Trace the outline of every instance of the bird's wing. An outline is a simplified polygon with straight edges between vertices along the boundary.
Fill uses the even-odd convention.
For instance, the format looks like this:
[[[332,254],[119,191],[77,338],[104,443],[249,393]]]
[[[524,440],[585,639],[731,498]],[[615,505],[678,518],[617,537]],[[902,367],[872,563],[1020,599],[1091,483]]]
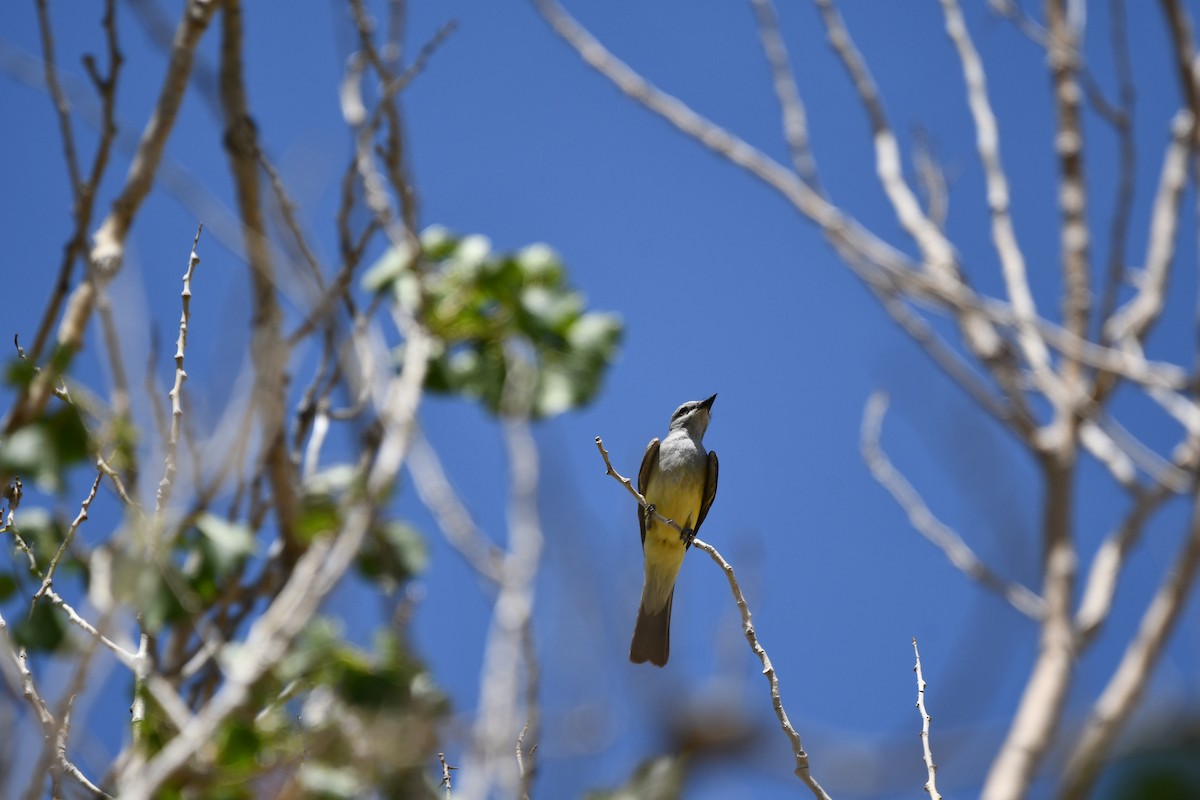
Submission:
[[[708,461],[701,505],[693,532],[698,532],[713,502],[717,490],[719,466],[716,452],[710,451],[708,455]]]
[[[647,445],[639,471],[638,478],[638,491],[644,495],[650,479],[651,473],[657,464],[660,441],[656,436]],[[644,548],[644,542],[646,535],[646,516],[645,509],[638,505],[638,518],[641,538]]]

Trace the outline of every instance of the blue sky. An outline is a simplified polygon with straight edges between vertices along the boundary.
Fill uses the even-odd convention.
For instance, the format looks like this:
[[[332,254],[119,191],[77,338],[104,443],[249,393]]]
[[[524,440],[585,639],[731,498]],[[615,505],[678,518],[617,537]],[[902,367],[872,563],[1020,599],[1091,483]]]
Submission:
[[[699,552],[686,560],[675,596],[672,659],[666,670],[628,664],[627,649],[642,578],[634,506],[604,469],[591,440],[602,435],[618,469],[635,474],[646,441],[664,433],[670,412],[682,401],[719,393],[706,442],[722,459],[720,490],[702,534],[734,564],[816,774],[836,796],[914,797],[923,783],[910,638],[920,639],[941,789],[949,797],[971,797],[1004,732],[1032,662],[1037,629],[1001,601],[970,583],[915,531],[858,457],[859,424],[868,395],[879,387],[892,394],[883,446],[934,510],[1000,573],[1038,589],[1039,482],[1033,461],[898,330],[809,225],[781,197],[630,103],[556,38],[526,2],[410,2],[409,45],[419,46],[451,17],[460,25],[404,97],[423,222],[488,236],[500,250],[544,240],[559,251],[592,308],[620,313],[627,327],[621,355],[593,406],[539,426],[542,519],[547,542],[536,612],[547,718],[539,796],[563,797],[622,781],[641,759],[663,750],[662,721],[681,710],[732,701],[763,731],[752,757],[698,766],[686,797],[795,796],[789,754],[721,573]],[[351,148],[337,105],[337,80],[354,40],[341,2],[297,6],[282,29],[278,5],[247,4],[249,95],[260,131],[328,262],[336,258],[337,183]],[[189,373],[199,429],[217,422],[243,361],[248,302],[244,266],[221,240],[209,207],[182,202],[160,185],[137,220],[132,257],[113,288],[132,365],[144,364],[151,330],[159,343],[159,380],[166,392],[180,280],[198,217],[209,224],[194,292]],[[849,28],[872,69],[907,157],[916,126],[925,129],[950,177],[948,230],[977,289],[1003,293],[959,66],[935,3],[859,2],[841,4]],[[787,160],[775,101],[748,4],[620,1],[571,8],[615,53],[660,86],[779,160]],[[1007,22],[970,3],[966,18],[988,71],[1013,197],[1013,212],[1039,309],[1054,318],[1060,296],[1053,115],[1044,54]],[[68,230],[68,197],[52,105],[40,90],[0,78],[0,104],[9,109],[0,161],[6,328],[31,339]],[[833,199],[894,245],[913,253],[878,186],[866,119],[811,7],[781,8],[823,180]],[[464,716],[475,706],[489,598],[409,492],[396,507],[429,534],[433,556],[415,626],[415,642]],[[478,523],[499,540],[505,531],[505,468],[501,433],[471,405],[433,399],[425,406],[422,424]],[[1159,10],[1131,3],[1129,31],[1139,92],[1136,123],[1140,157],[1128,259],[1141,261],[1150,201],[1178,95]],[[1111,670],[1180,537],[1185,508],[1170,507],[1133,557],[1110,625],[1082,661],[1066,719],[1072,731]],[[199,93],[191,93],[167,153],[228,208],[232,200],[218,126]],[[1195,598],[1144,702],[1142,721],[1196,710],[1200,651]],[[1149,340],[1151,356],[1192,364],[1195,230],[1187,211],[1171,296],[1177,301]],[[122,44],[128,58],[119,112],[130,133],[139,130],[154,99],[164,58],[122,6]],[[1110,130],[1090,114],[1085,134],[1096,275],[1105,265],[1116,149]],[[1078,491],[1078,540],[1085,560],[1127,503],[1100,468],[1088,463]],[[99,45],[93,11],[51,3],[64,65]],[[1167,452],[1180,432],[1128,390],[1113,406],[1128,428]],[[3,51],[37,53],[32,3],[0,8]],[[1113,95],[1104,4],[1091,4],[1086,51],[1098,85]],[[362,597],[349,586],[331,603],[364,638],[374,622],[357,611]],[[98,346],[81,358],[78,376],[103,393],[108,380]],[[102,188],[111,199],[128,152]],[[214,30],[201,48],[211,66],[218,38]],[[301,386],[311,365],[301,357],[292,367]]]

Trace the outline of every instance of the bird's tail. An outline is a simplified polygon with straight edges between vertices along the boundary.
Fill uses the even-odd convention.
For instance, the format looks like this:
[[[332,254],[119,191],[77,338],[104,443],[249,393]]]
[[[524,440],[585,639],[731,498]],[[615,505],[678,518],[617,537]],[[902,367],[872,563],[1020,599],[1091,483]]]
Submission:
[[[631,644],[629,657],[632,663],[643,663],[648,661],[657,666],[662,667],[667,663],[669,655],[669,641],[670,623],[673,595],[673,588],[665,604],[655,612],[648,611],[644,602],[640,605]]]

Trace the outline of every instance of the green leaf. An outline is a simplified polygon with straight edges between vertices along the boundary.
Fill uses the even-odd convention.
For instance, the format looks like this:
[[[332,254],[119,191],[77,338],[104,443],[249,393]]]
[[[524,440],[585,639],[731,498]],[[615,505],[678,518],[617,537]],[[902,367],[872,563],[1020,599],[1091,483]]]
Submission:
[[[388,287],[404,272],[410,268],[412,253],[404,246],[390,248],[363,274],[362,283],[364,289],[371,292],[378,292]]]
[[[305,495],[302,500],[300,515],[297,520],[297,536],[303,542],[310,542],[319,537],[335,533],[341,526],[340,512],[337,502],[332,497],[325,495]]]
[[[558,414],[589,402],[597,393],[608,366],[614,362],[623,324],[616,315],[587,311],[584,296],[567,285],[565,268],[556,252],[545,244],[532,244],[512,254],[495,254],[487,237],[476,234],[459,238],[442,227],[430,227],[421,235],[425,259],[420,270],[413,270],[394,253],[386,254],[371,270],[365,284],[374,289],[390,284],[396,290],[396,302],[409,312],[417,314],[437,340],[426,377],[426,389],[477,400],[493,414],[500,414],[508,368],[506,354],[517,352],[530,361],[538,387],[532,410],[537,417]],[[398,366],[403,360],[403,346],[394,353]],[[399,289],[402,279],[408,282],[406,290]]]
[[[220,764],[225,767],[250,768],[256,766],[263,743],[261,738],[253,727],[238,720],[233,720],[220,732]]]
[[[545,331],[561,334],[580,313],[582,308],[582,298],[575,292],[554,290],[541,286],[530,286],[521,291],[521,304],[524,311]],[[532,339],[542,332],[536,328],[531,329],[527,328],[526,332]]]
[[[242,524],[228,521],[212,514],[204,513],[196,521],[196,527],[204,537],[202,545],[214,564],[218,575],[225,575],[237,566],[243,559],[252,555],[255,551],[255,541],[252,531]]]
[[[187,577],[181,574],[175,566],[169,563],[158,564],[150,556],[134,555],[124,552],[114,558],[114,592],[120,601],[133,606],[139,612],[142,625],[150,632],[158,632],[166,625],[184,618],[184,608],[162,574],[164,570],[173,570],[174,580],[182,584],[189,584]]]
[[[302,679],[323,665],[330,661],[342,635],[341,623],[326,617],[318,617],[308,624],[297,638],[296,643],[280,663],[276,673],[284,683]]]
[[[14,576],[9,572],[0,573],[0,602],[6,600],[16,593],[18,584]]]
[[[49,601],[43,600],[34,606],[30,614],[13,623],[13,638],[16,643],[31,652],[52,652],[59,648],[65,637],[65,628],[59,612],[55,611]]]
[[[37,372],[35,365],[30,361],[26,359],[17,359],[10,362],[9,363],[6,373],[6,382],[13,387],[22,388],[29,386],[32,382]]]
[[[427,258],[434,261],[441,261],[451,257],[458,245],[458,240],[450,230],[441,225],[431,225],[424,230],[420,236],[422,248]]]
[[[299,782],[303,788],[319,797],[326,798],[342,798],[353,800],[362,796],[365,788],[360,781],[354,769],[347,767],[337,767],[310,761],[301,765],[298,774]]]
[[[54,449],[48,432],[44,426],[34,424],[18,429],[0,444],[0,469],[9,474],[19,475],[31,480],[44,492],[53,493],[61,489],[62,483],[57,464],[53,459]]]
[[[677,800],[680,796],[685,775],[683,758],[672,756],[658,756],[641,763],[626,784],[616,791],[606,791],[590,792],[585,795],[586,800],[629,800],[633,798],[640,800]]]
[[[556,251],[546,244],[540,243],[534,243],[524,248],[516,254],[516,260],[528,280],[537,282],[558,283],[564,277],[564,267]]]
[[[77,409],[71,405],[64,405],[46,418],[46,425],[54,443],[56,457],[60,465],[65,467],[88,457],[91,447],[89,434]]]
[[[89,435],[77,410],[73,407],[64,405],[54,412],[16,431],[0,444],[0,468],[10,473],[29,477],[46,493],[59,492],[65,484],[65,471],[71,465],[87,457],[90,449]]]
[[[57,551],[67,531],[57,518],[46,509],[41,507],[22,507],[15,516],[16,530],[24,542],[33,552],[39,564],[45,566]],[[40,581],[41,575],[33,575]]]
[[[310,476],[304,483],[305,494],[333,496],[338,495],[351,487],[359,474],[359,470],[352,464],[334,464]]]
[[[389,520],[371,531],[360,552],[358,563],[360,573],[371,579],[387,577],[401,584],[426,570],[430,561],[426,541],[416,529],[401,521]]]

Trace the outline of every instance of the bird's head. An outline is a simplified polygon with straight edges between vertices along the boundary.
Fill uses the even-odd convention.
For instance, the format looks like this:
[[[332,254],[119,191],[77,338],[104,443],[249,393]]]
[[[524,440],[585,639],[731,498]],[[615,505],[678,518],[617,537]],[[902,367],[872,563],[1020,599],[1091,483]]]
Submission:
[[[687,431],[697,438],[702,437],[706,430],[711,417],[711,408],[717,395],[713,395],[703,400],[686,402],[677,408],[671,417],[669,427],[671,431],[682,429]]]

